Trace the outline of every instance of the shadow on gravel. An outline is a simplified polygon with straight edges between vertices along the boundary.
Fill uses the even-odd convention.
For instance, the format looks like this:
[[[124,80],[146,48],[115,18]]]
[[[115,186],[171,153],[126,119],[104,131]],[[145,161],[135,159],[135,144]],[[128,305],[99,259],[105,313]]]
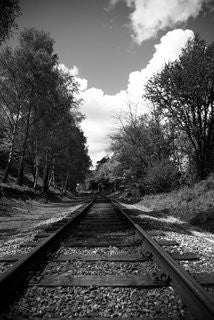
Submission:
[[[137,223],[144,229],[147,231],[153,230],[170,231],[175,231],[181,234],[189,234],[188,230],[184,230],[189,227],[189,224],[187,223],[174,222],[170,213],[170,210],[166,209],[158,211],[146,212],[140,211],[142,210],[132,209],[125,209],[124,211]],[[162,218],[167,220],[165,221],[161,220]]]

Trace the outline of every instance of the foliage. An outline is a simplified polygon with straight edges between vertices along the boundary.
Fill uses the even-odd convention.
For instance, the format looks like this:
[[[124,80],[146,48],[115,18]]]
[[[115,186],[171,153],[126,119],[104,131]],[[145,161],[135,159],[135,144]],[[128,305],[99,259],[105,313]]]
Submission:
[[[169,126],[161,123],[154,113],[152,116],[144,115],[140,117],[135,117],[131,113],[127,123],[122,125],[116,134],[112,135],[112,149],[116,156],[117,161],[119,162],[123,170],[123,174],[122,174],[124,182],[129,184],[138,183],[142,185],[141,189],[145,191],[151,190],[155,191],[154,188],[145,188],[145,179],[149,170],[151,173],[151,168],[157,166],[157,163],[163,163],[167,158],[167,161],[177,166],[174,148],[174,134],[169,130]]]
[[[147,168],[150,163],[155,161],[160,160],[170,155],[170,144],[167,137],[164,136],[164,129],[154,118],[150,118],[147,116],[142,116],[138,118],[131,118],[129,122],[120,129],[116,135],[112,135],[112,150],[117,153],[118,159],[123,166],[125,170],[131,169],[134,178],[141,177],[146,174]]]
[[[187,45],[183,50],[178,60],[168,63],[161,72],[155,75],[148,81],[145,97],[152,101],[158,111],[166,121],[173,123],[174,127],[183,134],[183,144],[186,145],[186,139],[189,143],[190,148],[187,152],[189,163],[195,168],[198,175],[201,179],[205,178],[214,168],[214,83],[213,79],[214,73],[214,43],[208,45],[196,35],[194,39],[190,40]]]
[[[214,43],[207,45],[197,34],[194,39],[190,39],[177,60],[166,64],[164,68],[150,79],[146,85],[144,97],[152,101],[151,115],[136,116],[132,111],[132,106],[129,106],[129,112],[125,119],[119,118],[120,126],[117,132],[111,136],[113,157],[117,162],[116,168],[120,168],[121,183],[126,189],[138,188],[143,193],[167,192],[177,187],[182,183],[193,183],[197,177],[204,180],[214,169],[214,52]],[[110,161],[101,164],[95,175],[109,181],[114,179],[108,169]]]
[[[118,185],[120,181],[121,183],[123,171],[122,172],[120,164],[117,160],[115,156],[111,156],[113,157],[103,157],[101,160],[97,161],[97,164],[95,169],[90,175],[88,179],[88,181],[90,184],[90,188],[94,190],[100,189],[105,190],[115,190]]]
[[[150,194],[144,196],[142,200],[134,205],[140,209],[145,211],[145,207],[149,208],[158,214],[164,217],[169,219],[169,222],[176,222],[175,218],[178,218],[177,223],[180,224],[181,222],[180,220],[196,225],[203,229],[208,230],[212,232],[214,231],[214,217],[213,213],[214,207],[214,176],[211,175],[206,179],[196,183],[190,186],[184,186],[177,190],[172,191],[168,193]]]
[[[120,118],[121,126],[115,134],[111,136],[112,142],[112,147],[113,155],[110,157],[105,157],[98,162],[91,181],[97,184],[99,189],[110,189],[114,191],[118,189],[122,190],[129,188],[131,192],[139,195],[146,192],[158,192],[163,190],[172,190],[178,181],[178,172],[179,164],[175,155],[175,150],[174,141],[175,133],[169,130],[169,125],[161,124],[157,116],[154,114],[150,116],[146,115],[140,117],[134,116],[131,111],[126,118],[126,124]],[[161,169],[161,174],[157,171]],[[174,181],[176,176],[176,182]]]
[[[49,186],[58,183],[64,191],[68,185],[73,185],[82,180],[90,165],[90,160],[87,154],[86,139],[78,126],[82,118],[79,108],[81,101],[78,97],[78,84],[75,78],[61,71],[58,65],[58,57],[53,50],[54,41],[47,33],[33,29],[26,29],[20,35],[19,45],[13,50],[7,47],[1,51],[0,58],[1,71],[0,84],[0,110],[4,120],[2,126],[2,140],[6,146],[4,153],[8,154],[7,165],[3,181],[6,182],[12,164],[19,162],[18,169],[17,183],[22,185],[25,171],[30,171],[34,177],[34,187],[36,188],[39,176],[43,175],[43,191],[48,190]]]
[[[154,75],[147,83],[145,97],[151,101],[153,108],[150,115],[136,116],[131,109],[126,117],[126,122],[120,118],[120,127],[117,132],[111,136],[113,157],[117,162],[114,170],[110,170],[110,160],[100,162],[95,175],[96,179],[103,183],[116,180],[118,176],[113,173],[116,168],[120,168],[121,183],[130,187],[140,185],[141,192],[165,192],[176,188],[181,183],[193,182],[197,174],[200,179],[206,178],[214,169],[214,61],[214,43],[207,45],[197,34],[194,39],[189,40],[178,59],[165,65],[162,71]]]
[[[6,40],[9,36],[11,32],[11,28],[14,27],[16,27],[15,20],[15,19],[20,13],[19,1],[17,0],[1,0],[0,3],[0,43],[1,43]]]
[[[147,174],[144,181],[145,185],[145,190],[147,193],[151,192],[153,193],[168,192],[174,189],[179,186],[179,179],[180,175],[178,169],[178,167],[168,160],[163,160],[155,163],[150,167],[148,168],[147,173]]]

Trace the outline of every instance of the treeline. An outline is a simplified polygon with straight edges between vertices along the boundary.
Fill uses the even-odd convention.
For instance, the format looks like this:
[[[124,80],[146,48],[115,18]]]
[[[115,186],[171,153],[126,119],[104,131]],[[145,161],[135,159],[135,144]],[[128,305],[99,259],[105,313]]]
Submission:
[[[192,40],[191,38],[176,61],[167,63],[161,71],[153,76],[147,83],[143,97],[147,99],[151,108],[150,114],[138,117],[132,112],[132,106],[130,106],[130,112],[126,117],[126,121],[121,121],[121,126],[117,133],[112,136],[112,146],[113,156],[109,159],[102,160],[103,164],[97,166],[94,176],[94,182],[101,183],[106,188],[115,188],[115,182],[121,187],[133,186],[140,194],[152,192],[165,192],[177,187],[184,183],[191,183],[196,180],[204,179],[214,172],[214,43],[208,44],[197,35]]]
[[[39,177],[42,177],[42,191],[47,191],[50,185],[59,186],[64,190],[67,188],[74,189],[77,183],[83,181],[91,163],[87,152],[86,139],[78,124],[83,118],[79,110],[81,102],[79,98],[79,87],[75,77],[64,71],[60,68],[59,59],[53,48],[54,41],[47,33],[33,29],[27,29],[20,33],[19,42],[15,49],[5,45],[0,52],[0,155],[1,167],[5,169],[2,182],[7,182],[9,173],[16,175],[16,184],[21,185],[24,180],[24,173],[32,174],[34,189],[38,186]]]

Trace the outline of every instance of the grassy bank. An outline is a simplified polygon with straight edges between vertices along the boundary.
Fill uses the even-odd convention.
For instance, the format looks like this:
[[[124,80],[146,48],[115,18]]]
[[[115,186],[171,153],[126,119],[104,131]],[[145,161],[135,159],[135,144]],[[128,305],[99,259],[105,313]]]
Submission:
[[[144,211],[154,211],[158,214],[161,210],[161,213],[167,216],[173,216],[189,223],[195,226],[201,227],[204,230],[210,231],[214,232],[214,176],[210,176],[207,180],[202,181],[190,187],[182,187],[181,189],[173,191],[169,193],[164,193],[152,195],[146,195],[138,202],[133,204],[138,208]]]

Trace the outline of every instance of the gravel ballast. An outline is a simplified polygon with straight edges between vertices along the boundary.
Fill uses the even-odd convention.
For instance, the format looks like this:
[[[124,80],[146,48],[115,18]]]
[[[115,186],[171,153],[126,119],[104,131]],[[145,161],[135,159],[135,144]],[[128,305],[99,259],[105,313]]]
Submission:
[[[0,274],[6,271],[13,266],[15,262],[13,263],[4,262],[0,262]]]
[[[6,319],[14,319],[21,317],[28,319],[33,319],[37,317],[43,319],[68,319],[82,317],[98,318],[103,317],[111,318],[116,317],[134,317],[139,318],[143,316],[161,318],[166,317],[173,317],[181,320],[185,310],[184,306],[172,287],[157,289],[153,289],[97,287],[93,286],[83,287],[64,287],[60,286],[52,288],[48,288],[36,286],[31,286],[20,299],[12,305]],[[90,261],[79,260],[67,261],[49,262],[38,277],[62,274],[79,275],[97,275],[101,276],[112,275],[150,275],[160,270],[153,261],[139,262]],[[213,259],[214,249],[210,244],[200,238],[180,232],[172,225],[167,225],[162,229],[163,223],[153,219],[149,225],[151,235],[156,240],[174,240],[179,243],[179,246],[169,246],[163,247],[170,253],[174,252],[185,253],[190,252],[195,253],[199,256],[200,260],[196,261],[180,261],[179,263],[189,272],[213,272],[214,263]],[[90,248],[84,247],[65,247],[62,242],[62,246],[56,254],[75,255],[94,255],[143,254],[145,249],[143,245],[129,247],[119,248],[115,246]],[[207,289],[211,295],[213,290]],[[133,236],[127,234],[127,238]],[[35,285],[34,280],[30,284]],[[16,250],[21,250],[18,246]]]
[[[65,273],[75,275],[122,275],[131,274],[135,275],[142,274],[146,275],[146,274],[150,275],[159,269],[155,263],[151,262],[136,262],[132,263],[128,262],[114,262],[98,261],[94,262],[78,261],[66,262],[52,262],[48,264],[42,274],[45,275],[49,275]]]
[[[142,211],[142,214],[135,215],[130,213],[130,217],[134,218],[136,217],[142,219],[142,224],[148,227],[150,230],[146,230],[156,241],[161,240],[167,240],[176,241],[180,246],[167,246],[163,248],[170,253],[174,252],[185,253],[191,252],[197,254],[200,260],[192,261],[179,261],[179,264],[187,271],[191,273],[194,272],[213,272],[214,268],[214,241],[213,243],[207,240],[208,238],[208,234],[204,234],[197,231],[198,235],[191,234],[192,229],[189,231],[182,228],[182,224],[179,225],[175,223],[173,219],[166,220],[153,216],[149,217],[148,213]],[[213,237],[213,234],[209,234],[210,241]],[[148,222],[148,225],[145,221],[145,217]],[[127,205],[123,204],[123,206],[128,207]]]
[[[62,246],[59,251],[58,253],[63,254],[70,255],[74,255],[78,254],[83,255],[92,255],[96,254],[103,255],[107,255],[126,254],[140,254],[142,251],[143,253],[144,247],[142,246],[137,246],[120,248],[115,246],[103,247],[105,248],[99,247],[92,248],[82,247],[83,248],[75,247],[64,247]]]
[[[180,265],[184,267],[188,272],[213,272],[214,268],[214,245],[213,245],[206,241],[206,239],[200,238],[196,236],[182,233],[172,232],[166,232],[164,237],[160,236],[156,236],[155,239],[160,240],[158,239],[176,240],[179,244],[179,246],[165,247],[168,252],[174,252],[176,251],[182,253],[191,252],[196,254],[199,256],[199,260],[193,261],[179,261]]]
[[[58,287],[53,289],[47,288],[32,287],[28,289],[23,297],[11,307],[10,312],[7,319],[14,319],[19,316],[25,317],[29,319],[32,314],[36,317],[43,317],[43,319],[59,318],[62,319],[70,319],[73,317],[107,317],[111,318],[116,317],[138,317],[143,316],[158,317],[162,317],[166,316],[180,319],[184,311],[182,303],[171,287],[162,289],[154,289],[150,290],[142,289],[93,287],[84,288],[78,287],[72,287],[68,288]]]

